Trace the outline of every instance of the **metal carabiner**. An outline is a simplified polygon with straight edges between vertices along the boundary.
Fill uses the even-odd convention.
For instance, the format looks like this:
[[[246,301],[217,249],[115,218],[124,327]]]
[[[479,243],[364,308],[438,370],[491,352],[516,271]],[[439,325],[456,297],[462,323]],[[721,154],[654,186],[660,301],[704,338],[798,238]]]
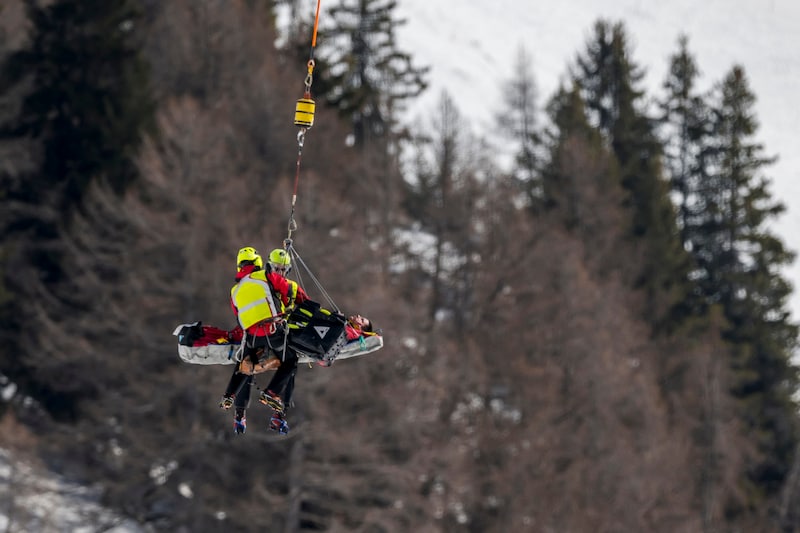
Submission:
[[[313,71],[315,64],[314,59],[309,59],[307,66],[307,75],[304,82],[306,89],[306,95],[310,94],[311,86],[313,82]]]

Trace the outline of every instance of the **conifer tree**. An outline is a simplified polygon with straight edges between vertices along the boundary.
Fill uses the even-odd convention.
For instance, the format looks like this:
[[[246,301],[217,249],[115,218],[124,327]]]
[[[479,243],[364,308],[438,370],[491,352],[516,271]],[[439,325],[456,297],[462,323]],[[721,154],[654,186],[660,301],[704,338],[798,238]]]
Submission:
[[[81,196],[91,181],[104,177],[117,191],[121,191],[135,179],[134,155],[144,128],[150,123],[153,107],[148,90],[145,68],[137,53],[132,32],[138,15],[129,0],[61,0],[45,6],[30,5],[28,14],[34,27],[30,46],[9,57],[3,72],[6,82],[12,85],[31,81],[32,86],[15,121],[3,129],[4,138],[29,137],[40,141],[43,152],[41,167],[32,180],[25,180],[14,193],[23,201],[40,201],[42,190],[56,190],[60,193],[55,206],[67,212],[80,204]]]
[[[793,395],[798,387],[797,368],[789,361],[797,343],[798,327],[790,321],[786,305],[791,288],[779,271],[793,259],[793,255],[767,227],[767,221],[783,212],[783,204],[773,199],[769,191],[769,181],[762,172],[775,159],[765,156],[763,146],[754,140],[758,125],[753,109],[755,101],[742,66],[734,66],[714,92],[712,135],[708,151],[711,185],[702,190],[706,218],[697,230],[703,243],[706,260],[703,265],[707,275],[702,284],[705,298],[722,306],[730,326],[725,336],[734,344],[734,394],[741,399],[743,423],[750,432],[761,455],[751,466],[750,477],[764,494],[775,494],[787,473],[798,436],[798,423]]]
[[[551,100],[546,110],[554,127],[547,131],[548,157],[542,169],[546,212],[552,214],[573,234],[581,240],[587,263],[601,275],[611,272],[626,274],[637,270],[638,266],[630,265],[628,259],[621,259],[630,253],[630,247],[625,244],[629,239],[629,226],[625,210],[621,208],[625,192],[621,185],[618,165],[598,130],[588,123],[580,89],[576,84],[569,89],[561,88]]]
[[[634,210],[633,231],[636,236],[654,230],[652,217],[664,217],[663,200],[658,193],[659,167],[661,149],[654,135],[652,124],[644,112],[644,91],[638,87],[643,76],[641,69],[632,61],[625,30],[621,22],[612,26],[604,21],[597,21],[593,38],[589,41],[585,55],[578,57],[574,76],[581,87],[590,123],[597,127],[616,156],[621,167],[623,184],[631,193],[631,204]]]
[[[399,50],[396,43],[395,28],[404,22],[395,18],[394,11],[397,4],[395,0],[343,0],[340,5],[331,9],[330,14],[334,21],[334,27],[320,39],[320,54],[326,64],[330,77],[326,82],[327,89],[326,100],[352,123],[355,146],[362,146],[367,141],[387,137],[395,124],[396,116],[402,109],[403,101],[418,95],[427,87],[424,78],[427,69],[412,66],[412,56]]]
[[[587,208],[579,199],[581,185],[574,182],[575,176],[564,173],[561,163],[567,157],[571,144],[579,143],[582,151],[590,153],[589,157],[598,157],[603,151],[601,138],[597,129],[590,126],[587,120],[584,103],[578,87],[574,85],[571,90],[560,88],[549,104],[548,109],[554,128],[549,133],[550,137],[548,141],[550,145],[549,164],[543,169],[543,186],[545,205],[550,208],[558,207],[564,214],[564,222],[568,228],[574,228],[586,223],[582,220],[581,211]]]
[[[684,35],[679,38],[679,49],[670,59],[668,75],[663,84],[666,94],[659,104],[661,114],[659,118],[665,150],[665,166],[669,174],[671,189],[677,195],[678,211],[678,222],[684,243],[690,243],[694,217],[704,209],[698,202],[697,191],[707,176],[703,175],[705,168],[701,161],[701,157],[704,139],[707,135],[708,111],[702,96],[698,94],[696,87],[699,71],[694,58],[688,49],[688,38]]]
[[[631,210],[631,236],[642,239],[646,249],[646,258],[633,285],[644,289],[650,302],[649,309],[653,325],[666,326],[685,312],[681,309],[690,288],[686,281],[689,263],[678,236],[673,207],[668,194],[669,190],[662,173],[662,148],[656,136],[653,121],[645,113],[644,92],[638,86],[642,78],[642,70],[632,61],[624,26],[620,23],[612,25],[603,20],[596,22],[594,35],[588,43],[586,53],[577,59],[574,77],[581,88],[590,124],[597,127],[619,164],[622,185],[628,192],[627,204]]]
[[[1,67],[2,93],[23,92],[19,112],[0,123],[0,143],[29,146],[31,157],[27,168],[3,168],[0,179],[6,194],[0,225],[14,251],[9,261],[16,266],[10,329],[14,332],[10,360],[1,364],[24,384],[47,392],[58,380],[28,384],[40,378],[24,366],[36,366],[36,357],[46,357],[52,353],[37,346],[46,324],[59,323],[62,316],[85,313],[93,295],[76,290],[68,278],[67,265],[72,255],[83,253],[71,247],[71,224],[77,211],[83,210],[93,185],[102,184],[121,194],[136,178],[135,155],[145,128],[151,123],[153,110],[144,64],[136,51],[135,32],[138,14],[129,0],[59,0],[41,5],[30,1],[27,12],[32,26],[28,46],[11,54]],[[69,411],[70,405],[61,398],[41,394],[47,406]],[[119,273],[112,264],[105,265],[101,275],[111,279]]]

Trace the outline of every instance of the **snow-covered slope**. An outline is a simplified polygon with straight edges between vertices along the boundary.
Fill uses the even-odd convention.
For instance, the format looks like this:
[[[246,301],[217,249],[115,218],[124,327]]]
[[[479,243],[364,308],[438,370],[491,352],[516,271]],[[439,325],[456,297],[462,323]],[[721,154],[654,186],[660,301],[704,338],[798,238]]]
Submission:
[[[704,90],[721,80],[735,63],[744,67],[757,100],[756,109],[761,126],[758,138],[765,146],[767,155],[779,155],[779,161],[767,171],[773,182],[772,194],[785,202],[789,210],[775,224],[775,229],[790,249],[800,253],[800,152],[797,139],[800,113],[796,95],[800,82],[800,4],[795,0],[673,0],[664,3],[653,0],[567,0],[559,3],[534,0],[461,0],[457,2],[422,0],[398,0],[398,16],[408,20],[398,31],[400,48],[413,54],[417,65],[430,65],[431,88],[409,111],[410,121],[431,114],[445,89],[477,132],[487,132],[497,111],[486,103],[501,100],[501,82],[513,77],[517,51],[523,46],[531,59],[542,105],[564,78],[567,65],[583,48],[597,18],[624,22],[633,48],[633,60],[646,69],[646,88],[655,96],[666,74],[669,56],[677,50],[678,35],[685,33],[689,38],[689,47],[701,68],[700,90]],[[798,290],[790,302],[795,321],[800,320],[800,262],[785,272]]]
[[[3,503],[0,509],[0,531],[23,533],[55,533],[70,532],[89,533],[102,531],[108,533],[143,533],[145,530],[131,520],[122,517],[98,504],[99,490],[71,483],[45,471],[35,469],[30,465],[13,457],[7,450],[0,448],[0,499]]]

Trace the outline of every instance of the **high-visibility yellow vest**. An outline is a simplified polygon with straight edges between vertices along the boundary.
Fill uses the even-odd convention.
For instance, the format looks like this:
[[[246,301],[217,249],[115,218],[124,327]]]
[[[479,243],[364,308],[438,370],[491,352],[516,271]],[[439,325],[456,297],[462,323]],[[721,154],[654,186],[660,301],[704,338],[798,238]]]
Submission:
[[[237,284],[231,288],[231,299],[238,312],[238,322],[244,330],[262,321],[268,320],[281,314],[283,309],[282,302],[277,306],[269,283],[266,279],[266,272],[259,270],[241,278]]]

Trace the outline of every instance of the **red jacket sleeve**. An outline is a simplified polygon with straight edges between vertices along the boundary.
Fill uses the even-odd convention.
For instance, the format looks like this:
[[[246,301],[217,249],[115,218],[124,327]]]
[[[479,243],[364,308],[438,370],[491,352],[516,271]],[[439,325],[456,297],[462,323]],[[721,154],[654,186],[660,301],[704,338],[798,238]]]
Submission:
[[[272,272],[267,275],[272,286],[278,294],[280,294],[284,306],[290,306],[296,303],[301,303],[309,299],[305,292],[296,282],[289,280],[277,273]]]
[[[298,303],[302,303],[308,300],[310,300],[309,299],[303,288],[298,285],[297,288],[297,294],[295,300]]]

